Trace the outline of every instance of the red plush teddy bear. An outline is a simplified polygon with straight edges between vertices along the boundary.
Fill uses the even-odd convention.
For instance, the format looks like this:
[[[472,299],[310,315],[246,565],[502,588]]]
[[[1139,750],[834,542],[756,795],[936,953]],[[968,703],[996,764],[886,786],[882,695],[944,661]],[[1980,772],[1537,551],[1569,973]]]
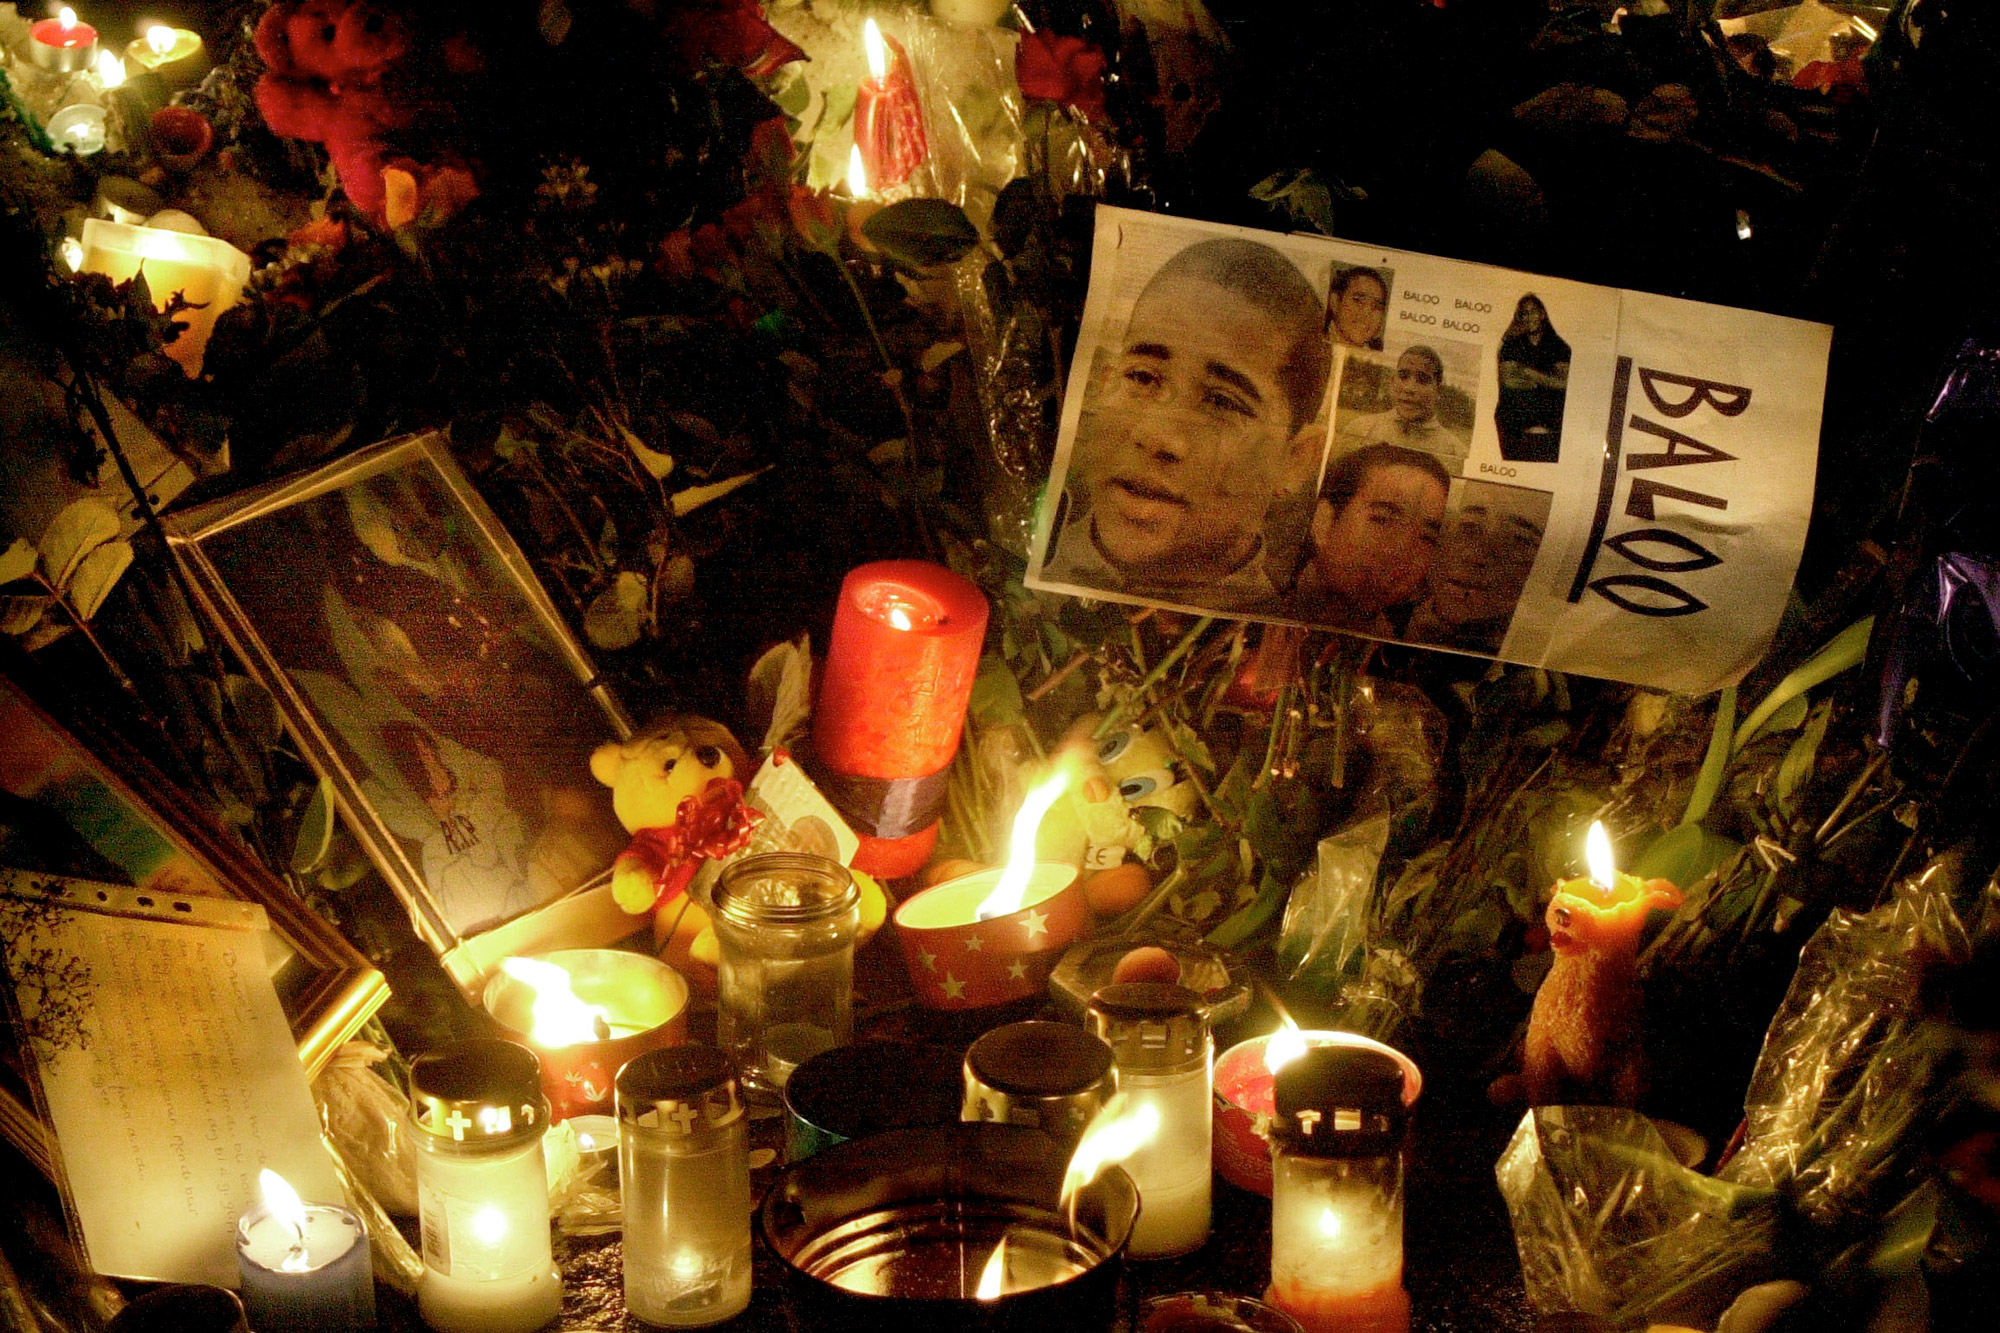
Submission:
[[[380,224],[402,226],[427,207],[448,215],[478,194],[471,167],[446,150],[424,163],[394,145],[396,135],[419,125],[435,125],[449,114],[448,106],[429,96],[412,76],[415,33],[405,16],[364,0],[280,0],[264,13],[255,35],[256,48],[269,69],[254,90],[259,108],[274,133],[324,143],[350,201]],[[478,56],[467,41],[446,42],[437,63],[448,74],[470,74],[478,69]]]

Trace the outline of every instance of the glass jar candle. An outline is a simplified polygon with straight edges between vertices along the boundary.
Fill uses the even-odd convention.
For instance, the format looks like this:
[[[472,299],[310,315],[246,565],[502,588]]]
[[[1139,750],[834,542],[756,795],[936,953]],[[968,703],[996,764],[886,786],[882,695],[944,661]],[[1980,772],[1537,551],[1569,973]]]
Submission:
[[[1411,1305],[1402,1283],[1404,1194],[1402,1150],[1408,1122],[1402,1099],[1404,1073],[1394,1059],[1372,1050],[1331,1046],[1307,1051],[1279,1072],[1275,1092],[1271,1287],[1266,1298],[1296,1319],[1307,1333],[1408,1333]]]
[[[859,921],[859,891],[846,869],[830,859],[803,853],[773,853],[743,858],[724,868],[708,896],[719,952],[717,1043],[734,1061],[747,1094],[761,1101],[778,1102],[789,1073],[816,1053],[846,1043],[851,1036],[853,952]]]
[[[1094,994],[1087,1008],[1088,1027],[1113,1051],[1120,1089],[1132,1110],[1149,1106],[1159,1115],[1154,1137],[1121,1162],[1140,1190],[1141,1211],[1127,1252],[1137,1260],[1185,1254],[1206,1242],[1211,1216],[1213,1042],[1204,1018],[1200,996],[1178,984],[1124,983],[1105,986]]]
[[[630,1313],[645,1324],[668,1328],[706,1326],[731,1318],[748,1307],[752,1286],[751,1200],[747,1120],[731,1060],[713,1047],[689,1045],[648,1053],[625,1065],[615,1080],[624,1224],[623,1271],[625,1302]]]
[[[500,1040],[474,1040],[412,1061],[413,1137],[418,1146],[417,1175],[424,1270],[418,1283],[418,1307],[425,1322],[440,1333],[530,1333],[560,1315],[562,1288],[551,1250],[548,1185],[542,1145],[551,1110],[541,1090],[538,1060],[526,1047]]]
[[[962,1121],[1009,1123],[1039,1128],[1063,1146],[1065,1153],[1072,1151],[1091,1122],[1120,1087],[1111,1048],[1091,1033],[1064,1023],[1031,1021],[1005,1025],[982,1036],[970,1046],[964,1062],[965,1097],[961,1110]]]

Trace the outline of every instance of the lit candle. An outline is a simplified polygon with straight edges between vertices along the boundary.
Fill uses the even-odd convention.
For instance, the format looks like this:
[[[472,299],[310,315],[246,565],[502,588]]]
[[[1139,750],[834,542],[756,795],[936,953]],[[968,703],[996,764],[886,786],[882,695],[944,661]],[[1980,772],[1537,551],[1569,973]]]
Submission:
[[[1312,1050],[1286,1065],[1277,1083],[1272,1231],[1272,1284],[1265,1298],[1294,1317],[1307,1333],[1407,1333],[1411,1308],[1403,1284],[1403,1189],[1402,1146],[1407,1127],[1402,1069],[1377,1051],[1337,1047]]]
[[[204,49],[201,37],[196,32],[155,23],[127,45],[126,60],[144,71],[158,75],[170,90],[187,86],[198,80],[207,62],[202,58]]]
[[[77,104],[60,109],[49,118],[46,129],[50,139],[58,149],[74,152],[79,156],[90,156],[104,150],[107,133],[107,115],[103,107],[87,104]]]
[[[1651,910],[1678,908],[1683,895],[1669,880],[1645,880],[1616,870],[1609,838],[1601,823],[1593,822],[1585,845],[1589,874],[1556,884],[1545,918],[1556,958],[1537,992],[1525,1041],[1523,1073],[1528,1101],[1534,1105],[1583,1101],[1632,1105],[1642,1085],[1640,1051],[1629,1034],[1639,1030],[1641,997],[1636,975],[1636,957],[1641,933]]]
[[[488,1013],[515,1039],[535,1053],[539,1061],[544,1095],[550,1100],[554,1120],[611,1110],[616,1072],[625,1063],[647,1052],[680,1043],[685,1037],[689,991],[685,979],[666,963],[643,954],[613,949],[559,950],[536,958],[509,957],[486,983],[482,998]]]
[[[1213,1045],[1197,994],[1181,986],[1156,983],[1125,983],[1103,987],[1091,999],[1087,1013],[1089,1027],[1114,1051],[1121,1091],[1135,1109],[1150,1108],[1158,1117],[1160,1132],[1123,1162],[1140,1191],[1142,1207],[1128,1250],[1134,1258],[1165,1258],[1186,1253],[1205,1243],[1210,1227],[1212,1172],[1212,1085]]]
[[[261,1202],[245,1213],[239,1221],[236,1240],[243,1299],[250,1325],[261,1333],[330,1333],[372,1327],[375,1322],[373,1277],[366,1231],[352,1212],[332,1205],[306,1205],[283,1177],[267,1169],[260,1173]]]
[[[975,585],[941,566],[919,560],[878,562],[851,570],[843,581],[812,724],[812,743],[822,788],[862,837],[852,866],[878,878],[897,878],[919,869],[934,848],[949,766],[959,744],[989,615],[986,600]]]
[[[105,274],[115,282],[124,283],[143,271],[155,308],[164,311],[176,292],[191,306],[176,316],[184,331],[164,349],[191,377],[199,374],[207,342],[219,315],[239,301],[250,272],[249,257],[222,240],[92,218],[84,221],[82,271]]]
[[[31,27],[27,53],[30,63],[43,70],[55,73],[73,73],[89,69],[95,60],[98,35],[95,28],[79,21],[74,9],[62,7],[57,17],[36,22]]]
[[[1396,1062],[1404,1074],[1404,1106],[1413,1108],[1422,1090],[1422,1072],[1406,1054],[1363,1035],[1327,1030],[1302,1031],[1288,1018],[1278,1032],[1240,1042],[1221,1055],[1215,1065],[1214,1131],[1215,1164],[1222,1177],[1246,1190],[1267,1195],[1272,1191],[1270,1127],[1275,1110],[1275,1086],[1278,1073],[1307,1050],[1338,1046],[1375,1051]]]
[[[425,1322],[440,1333],[532,1333],[561,1314],[562,1282],[552,1258],[547,1173],[541,1144],[550,1115],[534,1053],[512,1042],[474,1039],[447,1051],[420,1055],[411,1065],[411,1078],[424,1270],[418,1285],[418,1308]]]
[[[928,156],[928,147],[921,109],[906,53],[896,41],[884,35],[872,16],[863,23],[864,50],[870,75],[857,86],[854,119],[855,141],[867,166],[867,178],[878,191],[901,185]]]

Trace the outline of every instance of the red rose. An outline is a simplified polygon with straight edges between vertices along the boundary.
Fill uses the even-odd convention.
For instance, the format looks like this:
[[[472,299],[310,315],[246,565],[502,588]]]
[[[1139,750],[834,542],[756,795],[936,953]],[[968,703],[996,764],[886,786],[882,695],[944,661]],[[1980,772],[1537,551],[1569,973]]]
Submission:
[[[1086,117],[1102,117],[1105,110],[1104,73],[1107,63],[1102,51],[1082,38],[1059,35],[1043,30],[1023,35],[1017,50],[1016,67],[1017,82],[1024,96],[1063,103]]]
[[[789,198],[789,212],[792,224],[799,237],[809,248],[830,254],[837,254],[841,231],[836,219],[831,199],[825,192],[814,191],[803,185],[792,185]]]
[[[754,78],[767,76],[789,62],[804,58],[805,52],[773,29],[754,0],[683,0],[666,17],[662,25],[679,47],[683,60],[695,69],[712,61],[740,69],[746,75]]]

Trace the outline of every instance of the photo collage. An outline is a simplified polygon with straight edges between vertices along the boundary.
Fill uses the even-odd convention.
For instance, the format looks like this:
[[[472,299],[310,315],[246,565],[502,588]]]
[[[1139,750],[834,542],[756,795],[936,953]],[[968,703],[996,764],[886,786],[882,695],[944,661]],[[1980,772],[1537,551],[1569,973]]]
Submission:
[[[1200,611],[1293,622],[1484,655],[1498,655],[1550,525],[1572,354],[1550,310],[1573,285],[1483,269],[1515,284],[1504,296],[1484,284],[1473,300],[1437,290],[1441,261],[1415,283],[1405,256],[1344,257],[1345,243],[1148,218],[1150,226],[1120,227],[1117,272],[1096,326],[1088,316],[1077,366],[1089,371],[1057,452],[1034,584]]]

